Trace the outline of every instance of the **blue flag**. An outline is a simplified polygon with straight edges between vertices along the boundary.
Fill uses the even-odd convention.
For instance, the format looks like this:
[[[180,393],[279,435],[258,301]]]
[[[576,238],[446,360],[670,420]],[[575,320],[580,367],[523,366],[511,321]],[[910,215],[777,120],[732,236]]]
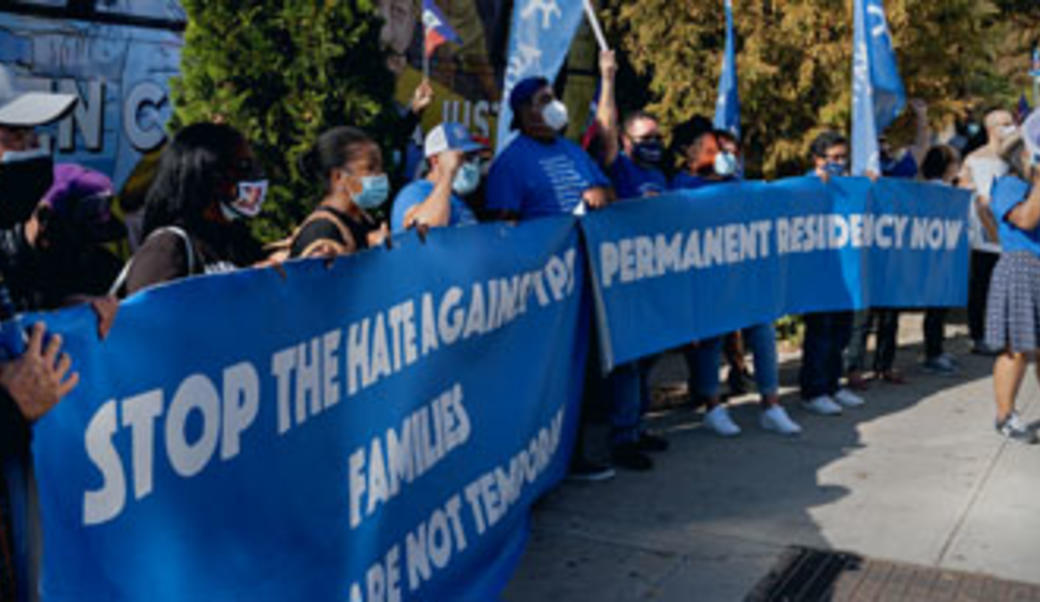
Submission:
[[[572,40],[583,17],[584,10],[582,2],[574,1],[562,2],[558,0],[518,0],[514,5],[508,48],[508,59],[501,107],[499,111],[496,152],[502,152],[511,140],[510,131],[512,112],[509,106],[509,96],[516,83],[530,76],[541,76],[554,80],[568,53]]]
[[[868,170],[881,174],[878,136],[898,115],[905,107],[906,95],[899,73],[882,0],[855,0],[854,14],[852,169],[853,175],[862,175]]]
[[[740,107],[735,52],[735,42],[733,24],[732,0],[725,0],[726,34],[725,49],[722,68],[719,81],[718,95],[714,120],[714,128],[727,131],[738,137],[740,133]]]

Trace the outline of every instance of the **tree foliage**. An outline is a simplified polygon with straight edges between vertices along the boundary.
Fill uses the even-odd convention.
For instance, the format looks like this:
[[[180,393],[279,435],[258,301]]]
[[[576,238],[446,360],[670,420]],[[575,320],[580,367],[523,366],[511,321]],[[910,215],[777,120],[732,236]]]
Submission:
[[[809,142],[822,128],[849,129],[851,102],[852,0],[733,0],[738,43],[738,65],[744,136],[751,169],[769,177],[798,173],[803,168]],[[1025,17],[1038,11],[1025,11],[1009,19],[1011,0],[887,0],[886,8],[903,78],[909,95],[928,101],[933,127],[940,127],[974,107],[998,102],[1009,103],[1023,90],[1009,74],[1024,72],[1029,53],[1009,46],[1008,39],[1030,30]],[[608,31],[634,69],[633,76],[648,82],[651,99],[649,109],[660,115],[665,126],[672,126],[698,114],[712,117],[724,38],[723,1],[677,0],[606,0],[600,5]],[[913,127],[907,118],[893,124],[891,135],[907,140]]]
[[[189,17],[182,57],[181,76],[173,82],[175,113],[172,123],[173,130],[196,121],[221,120],[239,129],[252,144],[272,183],[271,195],[263,217],[255,221],[254,228],[259,237],[269,240],[282,235],[303,218],[319,197],[315,182],[308,181],[299,171],[298,161],[321,132],[332,125],[357,125],[377,134],[390,132],[394,81],[386,67],[378,39],[382,21],[372,0],[184,0],[182,4]]]

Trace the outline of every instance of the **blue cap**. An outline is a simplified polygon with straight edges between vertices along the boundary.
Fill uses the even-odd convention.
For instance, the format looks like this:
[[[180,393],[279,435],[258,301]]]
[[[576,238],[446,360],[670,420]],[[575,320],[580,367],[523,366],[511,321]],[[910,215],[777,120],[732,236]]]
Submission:
[[[513,120],[511,124],[511,129],[519,129],[519,113],[522,106],[530,101],[537,92],[543,88],[550,85],[548,80],[544,77],[538,76],[533,76],[524,79],[517,83],[513,88],[510,94],[509,101],[510,108],[513,114]]]
[[[487,147],[473,139],[467,128],[462,124],[455,122],[444,122],[430,131],[425,140],[424,149],[424,155],[428,158],[448,150],[459,151],[466,153],[483,150]]]

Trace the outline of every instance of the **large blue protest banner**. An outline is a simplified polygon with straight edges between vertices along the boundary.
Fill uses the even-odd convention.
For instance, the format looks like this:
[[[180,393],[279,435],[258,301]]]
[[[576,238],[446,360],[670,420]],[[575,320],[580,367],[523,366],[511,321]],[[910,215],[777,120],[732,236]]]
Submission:
[[[330,268],[322,260],[290,264],[284,279],[273,269],[202,277],[144,292],[123,304],[109,339],[98,342],[90,314],[84,308],[43,316],[51,330],[61,332],[83,380],[77,389],[36,426],[34,450],[44,530],[43,600],[400,600],[486,600],[495,598],[511,574],[524,546],[529,505],[563,476],[574,436],[590,319],[582,301],[585,262],[573,218],[563,216],[520,226],[488,225],[432,232],[425,244],[407,235],[390,250],[380,249],[337,260]]]
[[[863,178],[839,178],[825,184],[816,178],[797,178],[771,183],[730,183],[649,199],[626,201],[581,219],[591,265],[604,369],[696,340],[770,321],[785,314],[881,307],[960,306],[967,301],[968,246],[965,230],[969,195],[963,191],[934,185],[884,179],[874,184]]]

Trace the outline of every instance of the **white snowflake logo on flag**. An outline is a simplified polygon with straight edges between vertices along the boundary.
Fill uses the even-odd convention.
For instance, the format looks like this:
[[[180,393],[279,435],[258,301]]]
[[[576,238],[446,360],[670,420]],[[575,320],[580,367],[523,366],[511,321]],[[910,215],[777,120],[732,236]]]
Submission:
[[[515,83],[522,75],[536,71],[532,68],[540,64],[542,53],[538,47],[527,45],[522,43],[518,43],[516,51],[511,57],[508,65],[507,74],[507,80],[510,84]]]
[[[562,18],[562,13],[557,3],[557,0],[528,0],[526,6],[521,10],[520,15],[522,19],[526,20],[533,16],[536,11],[540,11],[542,18],[542,28],[546,29],[550,28],[552,15],[555,14],[557,18]]]
[[[889,33],[886,16],[883,7],[871,4],[867,6],[866,10],[868,14],[877,17],[878,21],[871,29],[871,34],[873,37],[880,38],[888,36]]]

